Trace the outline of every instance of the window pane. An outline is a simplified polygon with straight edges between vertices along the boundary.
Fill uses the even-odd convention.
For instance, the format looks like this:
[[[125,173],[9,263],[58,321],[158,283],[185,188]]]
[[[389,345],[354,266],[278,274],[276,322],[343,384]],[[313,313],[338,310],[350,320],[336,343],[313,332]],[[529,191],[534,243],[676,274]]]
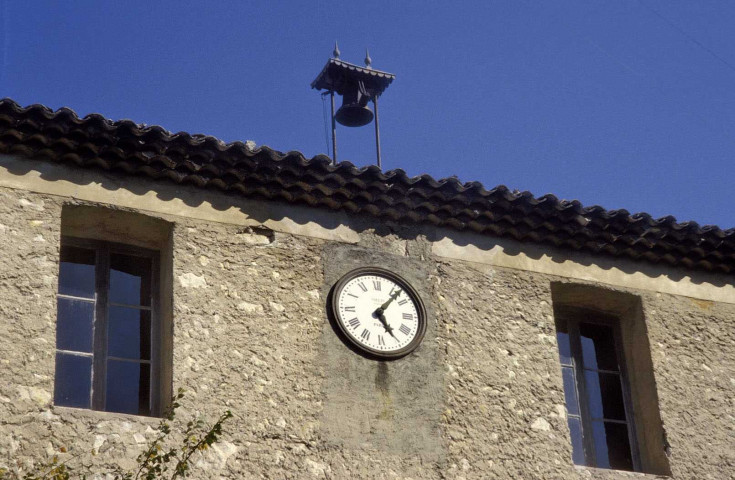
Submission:
[[[577,392],[574,369],[571,367],[562,367],[563,381],[565,396],[565,401],[567,413],[571,415],[579,415],[579,407],[577,399]]]
[[[111,254],[110,259],[110,290],[109,297],[111,302],[132,305],[138,305],[151,306],[151,260],[147,258],[118,254]]]
[[[588,397],[591,417],[594,419],[604,418],[618,420],[626,420],[622,391],[619,374],[601,373],[590,371],[585,371],[585,385]]]
[[[610,468],[618,470],[633,470],[633,465],[631,451],[629,442],[627,425],[623,424],[597,421],[593,421],[593,433],[596,455],[597,466],[603,468]]]
[[[56,347],[59,349],[91,353],[93,342],[93,323],[95,306],[94,302],[59,297],[57,307],[57,324]]]
[[[65,246],[61,248],[60,257],[59,284],[58,294],[88,298],[92,299],[95,295],[95,251],[75,247]]]
[[[580,419],[575,417],[569,417],[568,422],[573,450],[573,463],[579,465],[584,465],[585,461],[583,448],[582,431]]]
[[[134,359],[150,359],[151,315],[150,311],[126,307],[110,306],[108,316],[108,356]]]
[[[54,398],[54,405],[84,408],[90,408],[91,380],[92,358],[88,357],[62,353],[56,353],[56,364]]]
[[[109,360],[107,368],[106,411],[144,415],[150,415],[149,399],[150,383],[150,370],[149,365],[132,362]]]
[[[618,365],[613,333],[613,329],[608,326],[596,324],[580,323],[580,335],[582,346],[584,368],[618,371]]]
[[[572,365],[572,359],[570,347],[569,337],[567,329],[567,321],[558,321],[557,328],[557,341],[559,352],[559,357],[561,365]]]

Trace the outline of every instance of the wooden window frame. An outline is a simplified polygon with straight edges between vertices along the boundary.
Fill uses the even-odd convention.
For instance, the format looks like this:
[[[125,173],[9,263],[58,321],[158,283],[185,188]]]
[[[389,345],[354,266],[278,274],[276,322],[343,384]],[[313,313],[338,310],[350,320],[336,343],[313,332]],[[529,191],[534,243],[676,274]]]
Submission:
[[[642,465],[638,443],[630,384],[624,351],[621,329],[621,322],[619,318],[608,313],[593,310],[574,307],[560,307],[556,315],[557,323],[564,322],[566,323],[575,382],[576,392],[580,413],[585,466],[598,468],[593,437],[591,433],[593,420],[590,413],[590,402],[587,391],[585,372],[579,327],[580,323],[604,325],[612,329],[621,383],[626,421],[602,418],[600,420],[626,424],[628,431],[628,436],[634,472],[642,472]]]
[[[56,352],[92,357],[92,374],[90,408],[93,410],[106,411],[107,362],[110,358],[107,347],[108,313],[111,306],[132,306],[121,304],[112,304],[109,300],[110,254],[121,254],[151,259],[151,307],[134,307],[151,311],[150,361],[141,359],[138,363],[148,363],[150,367],[149,404],[149,415],[156,417],[161,416],[162,404],[160,396],[161,368],[161,333],[160,310],[160,255],[159,251],[118,243],[66,236],[61,236],[60,247],[76,247],[95,251],[95,287],[92,354],[88,355],[56,348]],[[58,293],[57,297],[88,301],[91,300]]]

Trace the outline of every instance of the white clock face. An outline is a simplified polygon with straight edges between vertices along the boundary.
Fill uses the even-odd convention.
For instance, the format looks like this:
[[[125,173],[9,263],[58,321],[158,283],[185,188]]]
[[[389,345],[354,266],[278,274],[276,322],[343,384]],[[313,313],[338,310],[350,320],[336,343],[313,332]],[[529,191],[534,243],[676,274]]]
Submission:
[[[406,353],[417,346],[424,334],[425,324],[423,310],[418,303],[414,293],[406,283],[388,272],[384,273],[368,271],[362,274],[354,275],[347,274],[334,293],[335,297],[333,304],[334,312],[340,328],[356,346],[373,354],[388,357]]]

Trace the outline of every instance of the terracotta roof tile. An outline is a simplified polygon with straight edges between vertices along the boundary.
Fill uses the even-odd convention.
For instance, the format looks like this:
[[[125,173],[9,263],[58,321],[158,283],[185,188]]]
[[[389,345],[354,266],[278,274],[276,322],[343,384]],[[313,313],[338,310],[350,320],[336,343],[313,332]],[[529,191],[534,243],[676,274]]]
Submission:
[[[427,175],[408,177],[402,169],[383,172],[375,166],[359,168],[348,162],[332,165],[328,157],[320,155],[307,160],[300,152],[281,153],[266,147],[251,149],[242,142],[225,143],[213,137],[170,132],[158,126],[141,126],[129,120],[112,121],[96,114],[80,118],[68,107],[53,111],[40,104],[22,108],[9,98],[0,101],[0,152],[86,168],[98,168],[124,175],[136,175],[209,189],[233,192],[247,197],[268,199],[374,216],[399,222],[430,224],[591,253],[731,274],[735,269],[735,229],[723,230],[715,226],[700,226],[694,222],[677,223],[672,216],[655,219],[644,213],[631,214],[625,210],[606,210],[598,206],[584,207],[577,201],[560,200],[551,193],[537,198],[528,192],[514,192],[501,185],[487,191],[479,182],[462,183],[455,177],[437,180]]]

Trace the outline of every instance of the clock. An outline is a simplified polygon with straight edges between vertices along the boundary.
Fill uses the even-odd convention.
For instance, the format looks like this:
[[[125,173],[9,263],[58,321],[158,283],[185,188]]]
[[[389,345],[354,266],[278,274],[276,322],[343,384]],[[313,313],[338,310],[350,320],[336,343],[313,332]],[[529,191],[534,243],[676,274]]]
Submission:
[[[404,356],[418,347],[422,340],[426,329],[426,316],[425,309],[417,293],[407,281],[391,271],[376,267],[366,267],[350,271],[336,283],[332,294],[331,307],[336,324],[349,342],[361,351],[378,358],[396,358]]]

